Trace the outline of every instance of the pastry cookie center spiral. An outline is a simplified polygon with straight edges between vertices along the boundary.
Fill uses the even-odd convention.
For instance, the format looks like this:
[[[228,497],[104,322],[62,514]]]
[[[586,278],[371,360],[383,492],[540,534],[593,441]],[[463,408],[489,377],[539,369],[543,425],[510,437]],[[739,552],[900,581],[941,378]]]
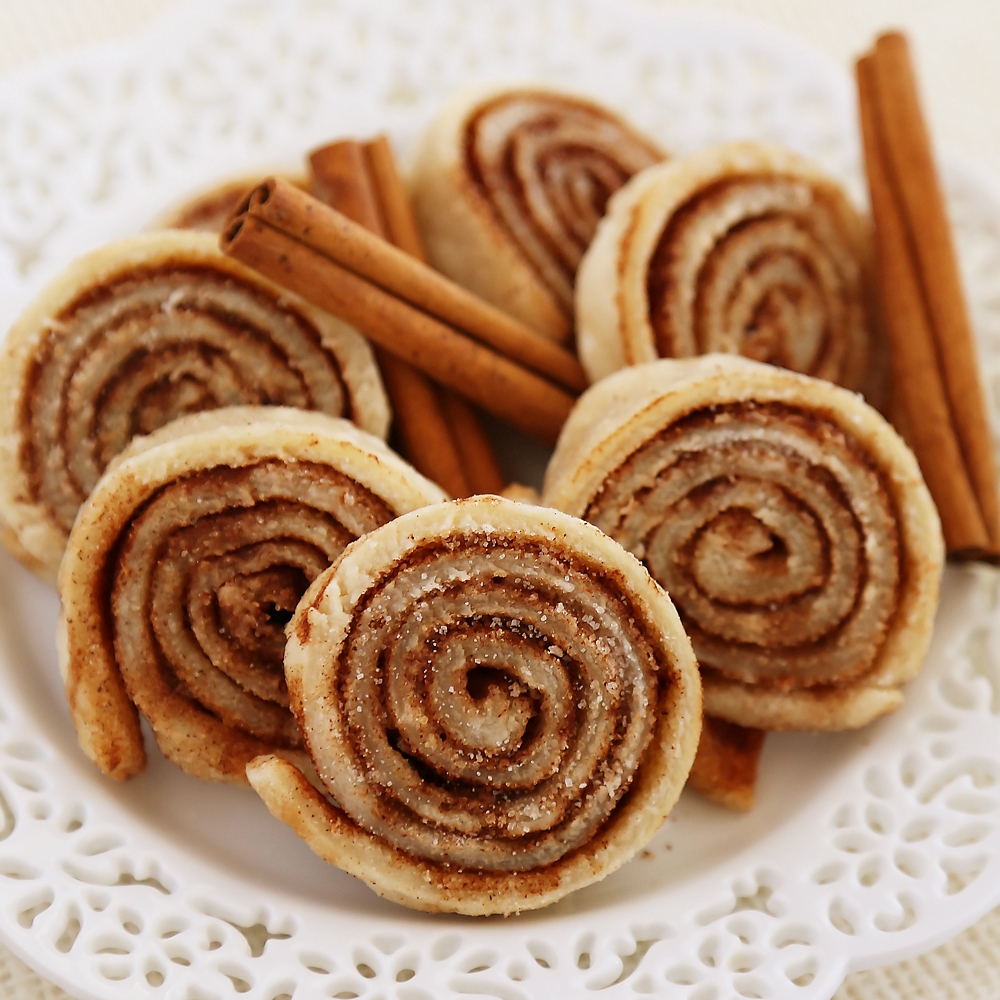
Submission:
[[[638,450],[607,480],[585,516],[641,558],[677,604],[701,664],[734,679],[790,687],[843,683],[865,672],[874,661],[895,613],[901,573],[896,515],[884,482],[844,431],[821,417],[777,403],[720,405],[681,419]]]
[[[635,173],[662,158],[657,151],[610,114],[592,105],[549,94],[510,95],[486,105],[469,123],[466,142],[470,172],[493,209],[545,283],[567,307],[571,307],[574,274],[613,193]]]
[[[696,192],[671,215],[654,251],[646,278],[650,319],[660,356],[683,357],[712,352],[734,353],[839,382],[865,343],[858,262],[823,191],[804,180],[778,176],[760,179],[750,176],[724,179]]]
[[[281,746],[297,746],[300,737],[289,707],[282,664],[285,641],[284,627],[309,584],[358,536],[389,520],[392,515],[379,499],[338,471],[304,462],[267,461],[245,468],[208,470],[171,483],[156,493],[135,518],[122,544],[114,577],[112,605],[115,648],[121,671],[135,702],[147,716],[156,717],[156,687],[148,672],[154,663],[171,687],[179,688],[200,707],[240,731]]]
[[[411,554],[405,565],[380,581],[360,606],[336,667],[336,680],[322,711],[333,711],[333,721],[306,736],[324,782],[355,822],[406,852],[440,863],[475,869],[518,871],[549,864],[591,838],[627,792],[654,728],[659,683],[657,659],[626,600],[602,583],[596,571],[541,545],[516,547],[496,535],[488,543],[458,538]]]
[[[188,266],[135,273],[89,293],[50,321],[46,345],[33,364],[23,415],[22,465],[31,473],[34,493],[67,532],[78,509],[110,461],[137,434],[147,434],[185,414],[239,404],[287,405],[350,418],[351,401],[337,361],[306,317],[231,276],[203,267]]]
[[[814,518],[780,489],[768,483],[753,480],[716,491],[715,505],[720,512],[690,539],[683,557],[695,586],[703,593],[712,593],[719,603],[761,605],[798,595],[821,584],[826,575],[823,540]],[[669,531],[654,534],[647,557],[651,565],[668,560]]]

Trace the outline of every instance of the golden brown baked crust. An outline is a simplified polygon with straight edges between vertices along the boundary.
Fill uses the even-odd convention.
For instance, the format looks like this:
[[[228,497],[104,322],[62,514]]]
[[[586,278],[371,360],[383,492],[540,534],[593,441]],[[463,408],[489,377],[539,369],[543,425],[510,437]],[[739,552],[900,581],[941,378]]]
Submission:
[[[867,317],[871,245],[869,229],[839,186],[804,158],[770,143],[740,142],[707,149],[689,157],[652,167],[637,175],[612,198],[607,213],[579,268],[576,292],[577,341],[581,360],[593,382],[626,365],[646,363],[660,357],[688,357],[711,352],[737,353],[865,391],[870,397],[881,390],[883,360],[873,341],[873,329]]]
[[[633,174],[664,157],[660,151],[611,112],[587,100],[540,87],[478,88],[458,93],[426,132],[419,150],[411,180],[414,208],[430,260],[437,269],[552,339],[567,341],[572,333],[572,293],[575,271],[602,214],[609,195]]]
[[[735,723],[761,729],[836,729],[857,727],[901,704],[901,685],[917,671],[929,641],[943,560],[940,522],[913,455],[885,420],[857,396],[832,384],[731,355],[712,355],[686,360],[664,360],[623,370],[587,390],[568,420],[548,470],[542,498],[546,503],[594,522],[643,559],[677,605],[702,667],[706,712]]]
[[[354,538],[404,512],[442,499],[444,494],[373,437],[344,420],[286,407],[233,407],[181,417],[147,437],[137,438],[109,467],[81,509],[60,568],[59,653],[69,704],[82,749],[106,773],[121,780],[140,772],[146,763],[137,712],[147,717],[162,752],[189,773],[212,780],[243,782],[246,763],[263,752],[295,752],[302,742],[288,706],[282,663],[285,624],[305,589]]]
[[[351,419],[365,430],[384,438],[389,427],[389,408],[370,347],[353,329],[303,302],[220,253],[212,235],[165,230],[114,243],[80,258],[40,294],[14,325],[0,354],[0,513],[13,553],[46,578],[53,580],[76,512],[108,463],[135,434],[149,433],[178,415],[227,405],[267,403],[310,408]]]
[[[270,758],[252,763],[247,775],[274,814],[290,823],[317,853],[358,876],[387,898],[419,909],[473,914],[510,913],[541,906],[609,874],[649,841],[677,799],[693,759],[701,720],[697,665],[673,607],[639,563],[594,527],[556,512],[490,496],[431,506],[397,519],[358,541],[306,593],[290,626],[285,662],[291,702],[317,772],[340,809],[331,809],[285,764]]]

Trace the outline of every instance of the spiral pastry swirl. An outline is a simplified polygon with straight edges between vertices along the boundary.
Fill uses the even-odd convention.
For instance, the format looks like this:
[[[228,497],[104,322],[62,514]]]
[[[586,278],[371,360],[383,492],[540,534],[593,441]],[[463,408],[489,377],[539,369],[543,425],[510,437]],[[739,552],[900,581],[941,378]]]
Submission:
[[[739,358],[718,355],[683,361],[662,361],[625,370],[587,391],[566,427],[547,476],[544,500],[595,524],[639,557],[676,602],[704,674],[706,712],[741,725],[764,729],[830,729],[854,727],[898,706],[900,684],[917,670],[929,639],[942,562],[940,526],[914,457],[882,418],[855,395],[830,384]]]
[[[388,406],[371,350],[356,331],[274,287],[219,252],[211,235],[168,231],[121,241],[82,258],[43,292],[13,328],[0,357],[0,513],[6,524],[4,539],[18,556],[39,573],[53,579],[77,510],[111,460],[135,435],[150,433],[180,415],[232,405],[288,405],[347,418],[382,438],[388,432]]]
[[[648,362],[658,357],[686,357],[715,352],[739,354],[871,393],[880,389],[877,357],[866,313],[866,271],[870,253],[867,229],[839,186],[807,162],[785,150],[760,143],[739,143],[703,151],[686,159],[650,169],[632,181],[611,203],[607,222],[582,263],[577,286],[578,343],[583,364],[594,381],[626,365]]]
[[[145,762],[136,709],[149,721],[162,752],[190,773],[214,780],[243,782],[246,762],[263,752],[301,748],[301,737],[291,713],[283,669],[284,629],[306,588],[357,538],[416,506],[441,500],[442,493],[373,438],[342,420],[282,407],[235,407],[184,417],[129,447],[102,478],[83,508],[68,545],[59,580],[65,634],[62,655],[67,691],[82,747],[105,772],[122,779],[140,771]]]
[[[544,333],[561,340],[569,339],[572,327],[573,288],[576,271],[611,197],[632,175],[664,158],[655,146],[611,112],[587,100],[537,88],[462,93],[449,105],[427,133],[415,168],[413,183],[414,206],[432,263],[455,280]]]
[[[463,912],[503,912],[542,904],[617,867],[656,827],[672,806],[690,767],[700,721],[697,674],[690,648],[669,602],[636,561],[591,527],[560,514],[493,497],[423,508],[365,537],[312,586],[291,623],[285,663],[292,703],[317,773],[339,807],[315,847],[389,896],[409,905]],[[283,796],[271,791],[267,775],[289,776],[283,765],[253,764],[250,778],[275,812],[282,813]],[[374,850],[395,861],[384,866],[363,865],[364,852]],[[344,862],[353,844],[355,864]]]

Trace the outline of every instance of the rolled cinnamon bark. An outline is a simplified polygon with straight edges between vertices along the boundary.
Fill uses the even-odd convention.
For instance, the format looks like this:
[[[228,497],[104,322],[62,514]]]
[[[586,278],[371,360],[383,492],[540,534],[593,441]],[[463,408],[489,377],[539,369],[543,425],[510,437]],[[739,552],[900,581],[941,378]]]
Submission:
[[[917,455],[942,518],[950,556],[1000,559],[1000,505],[998,501],[997,470],[975,350],[946,212],[905,39],[897,33],[880,37],[873,53],[857,63],[861,124],[874,220],[882,317],[889,341],[896,412],[894,416]]]
[[[378,236],[385,238],[384,220],[381,214],[376,193],[368,173],[367,159],[361,145],[353,140],[342,140],[317,148],[308,155],[312,179],[312,195]]]
[[[740,142],[706,150],[687,158],[652,168],[637,176],[612,199],[606,219],[580,266],[576,296],[578,349],[586,371],[593,382],[627,365],[644,363],[660,357],[689,357],[712,352],[737,353],[873,394],[880,390],[882,375],[867,313],[867,273],[871,257],[870,232],[839,186],[806,160],[782,148],[762,143]]]
[[[268,175],[266,171],[257,174],[231,178],[187,198],[158,216],[148,228],[153,230],[170,228],[194,230],[216,234],[221,232],[232,213],[242,201],[246,194]],[[286,175],[282,178],[303,189],[307,186],[304,178],[293,175]]]
[[[438,393],[431,381],[416,369],[384,350],[378,350],[377,357],[394,410],[394,447],[423,474],[437,483],[453,498],[467,496],[473,491]]]
[[[330,805],[286,763],[269,756],[250,764],[247,777],[274,814],[292,826],[320,856],[364,880],[383,896],[417,909],[475,914],[508,913],[543,906],[610,873],[650,840],[676,801],[694,756],[701,722],[697,665],[669,600],[631,556],[593,527],[554,511],[485,496],[438,505],[399,518],[351,546],[338,563],[312,585],[290,625],[286,664],[291,702],[317,772],[339,808]]]
[[[252,210],[235,218],[222,239],[225,252],[357,327],[372,341],[496,415],[549,443],[554,442],[573,403],[572,397],[549,382],[368,281],[253,214]],[[313,198],[313,216],[332,211]],[[371,237],[390,250],[394,249],[381,240]],[[345,226],[354,224],[340,215]],[[360,226],[356,231],[368,235]]]
[[[929,642],[943,559],[940,522],[913,455],[885,420],[856,395],[829,383],[736,357],[718,355],[686,360],[666,360],[622,370],[588,390],[568,422],[545,477],[544,502],[593,522],[638,556],[675,600],[703,670],[706,713],[750,728],[828,730],[858,727],[902,703],[901,685],[916,673]]]
[[[282,664],[286,625],[304,591],[355,538],[410,510],[443,499],[442,492],[391,452],[382,442],[340,419],[282,407],[234,407],[186,416],[133,443],[112,464],[81,509],[60,568],[60,663],[81,748],[107,775],[125,780],[146,765],[138,714],[145,716],[164,755],[192,775],[216,781],[243,782],[246,763],[260,753],[297,751],[302,741],[290,712]]]
[[[581,391],[586,385],[586,377],[573,354],[451,281],[416,258],[369,232],[366,228],[280,179],[271,178],[257,186],[234,215],[233,224],[242,214],[261,221],[315,251],[383,291],[437,319],[525,367],[570,390]],[[227,250],[229,240],[223,237],[222,246]],[[401,339],[406,332],[405,327],[398,332]]]
[[[53,580],[76,512],[109,462],[137,434],[148,433],[182,414],[242,403],[295,406],[349,418],[366,431],[385,437],[390,411],[368,343],[353,330],[218,252],[215,238],[203,233],[162,231],[114,243],[81,258],[49,285],[15,323],[0,355],[0,517],[7,523],[3,542],[32,569]]]
[[[427,256],[415,219],[407,190],[398,172],[391,147],[385,135],[381,135],[363,144],[366,164],[375,189],[378,194],[379,206],[386,239],[401,250],[426,264]]]
[[[416,468],[443,487],[451,497],[465,497],[472,489],[437,391],[423,373],[383,349],[377,349],[376,354],[392,404],[396,445]],[[390,226],[390,212],[396,227],[400,228],[399,214],[405,208],[392,195],[402,188],[394,172],[390,176],[391,153],[383,152],[379,161],[382,169],[379,175],[382,185],[392,189],[385,196],[377,187],[367,148],[352,140],[343,140],[317,149],[310,156],[315,192],[324,202],[384,239]],[[403,238],[413,237],[404,227]]]
[[[491,443],[476,409],[452,392],[439,388],[438,393],[451,436],[459,454],[461,467],[468,485],[467,493],[452,492],[452,496],[459,497],[475,494],[500,493],[505,482]],[[378,197],[380,212],[387,239],[406,253],[425,263],[427,258],[412,210],[408,193],[398,173],[390,145],[384,135],[364,144],[365,159]]]
[[[499,494],[505,489],[506,479],[502,473],[494,451],[478,413],[471,405],[454,393],[442,393],[441,401],[451,434],[461,457],[462,467],[469,484],[469,495],[482,494]]]
[[[572,334],[574,275],[611,195],[635,173],[662,159],[664,154],[612,112],[588,100],[537,87],[475,89],[458,94],[429,128],[420,147],[411,180],[416,215],[434,267],[553,340],[568,341]]]

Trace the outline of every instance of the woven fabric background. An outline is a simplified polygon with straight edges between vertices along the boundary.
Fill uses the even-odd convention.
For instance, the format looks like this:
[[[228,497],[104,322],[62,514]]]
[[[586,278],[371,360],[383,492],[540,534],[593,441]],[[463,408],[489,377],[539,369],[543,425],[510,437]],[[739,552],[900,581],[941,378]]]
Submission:
[[[995,0],[781,0],[639,0],[657,6],[708,9],[754,17],[784,29],[848,66],[878,32],[892,26],[905,29],[915,45],[926,108],[935,140],[969,154],[1000,176],[1000,63],[995,54],[1000,32],[1000,4]],[[959,936],[918,959],[849,976],[835,1000],[995,1000],[1000,997],[1000,912],[998,908]],[[11,0],[0,0],[0,77],[22,64],[83,43],[127,36],[176,0]],[[0,1000],[66,1000],[67,994],[35,974],[0,944]]]

